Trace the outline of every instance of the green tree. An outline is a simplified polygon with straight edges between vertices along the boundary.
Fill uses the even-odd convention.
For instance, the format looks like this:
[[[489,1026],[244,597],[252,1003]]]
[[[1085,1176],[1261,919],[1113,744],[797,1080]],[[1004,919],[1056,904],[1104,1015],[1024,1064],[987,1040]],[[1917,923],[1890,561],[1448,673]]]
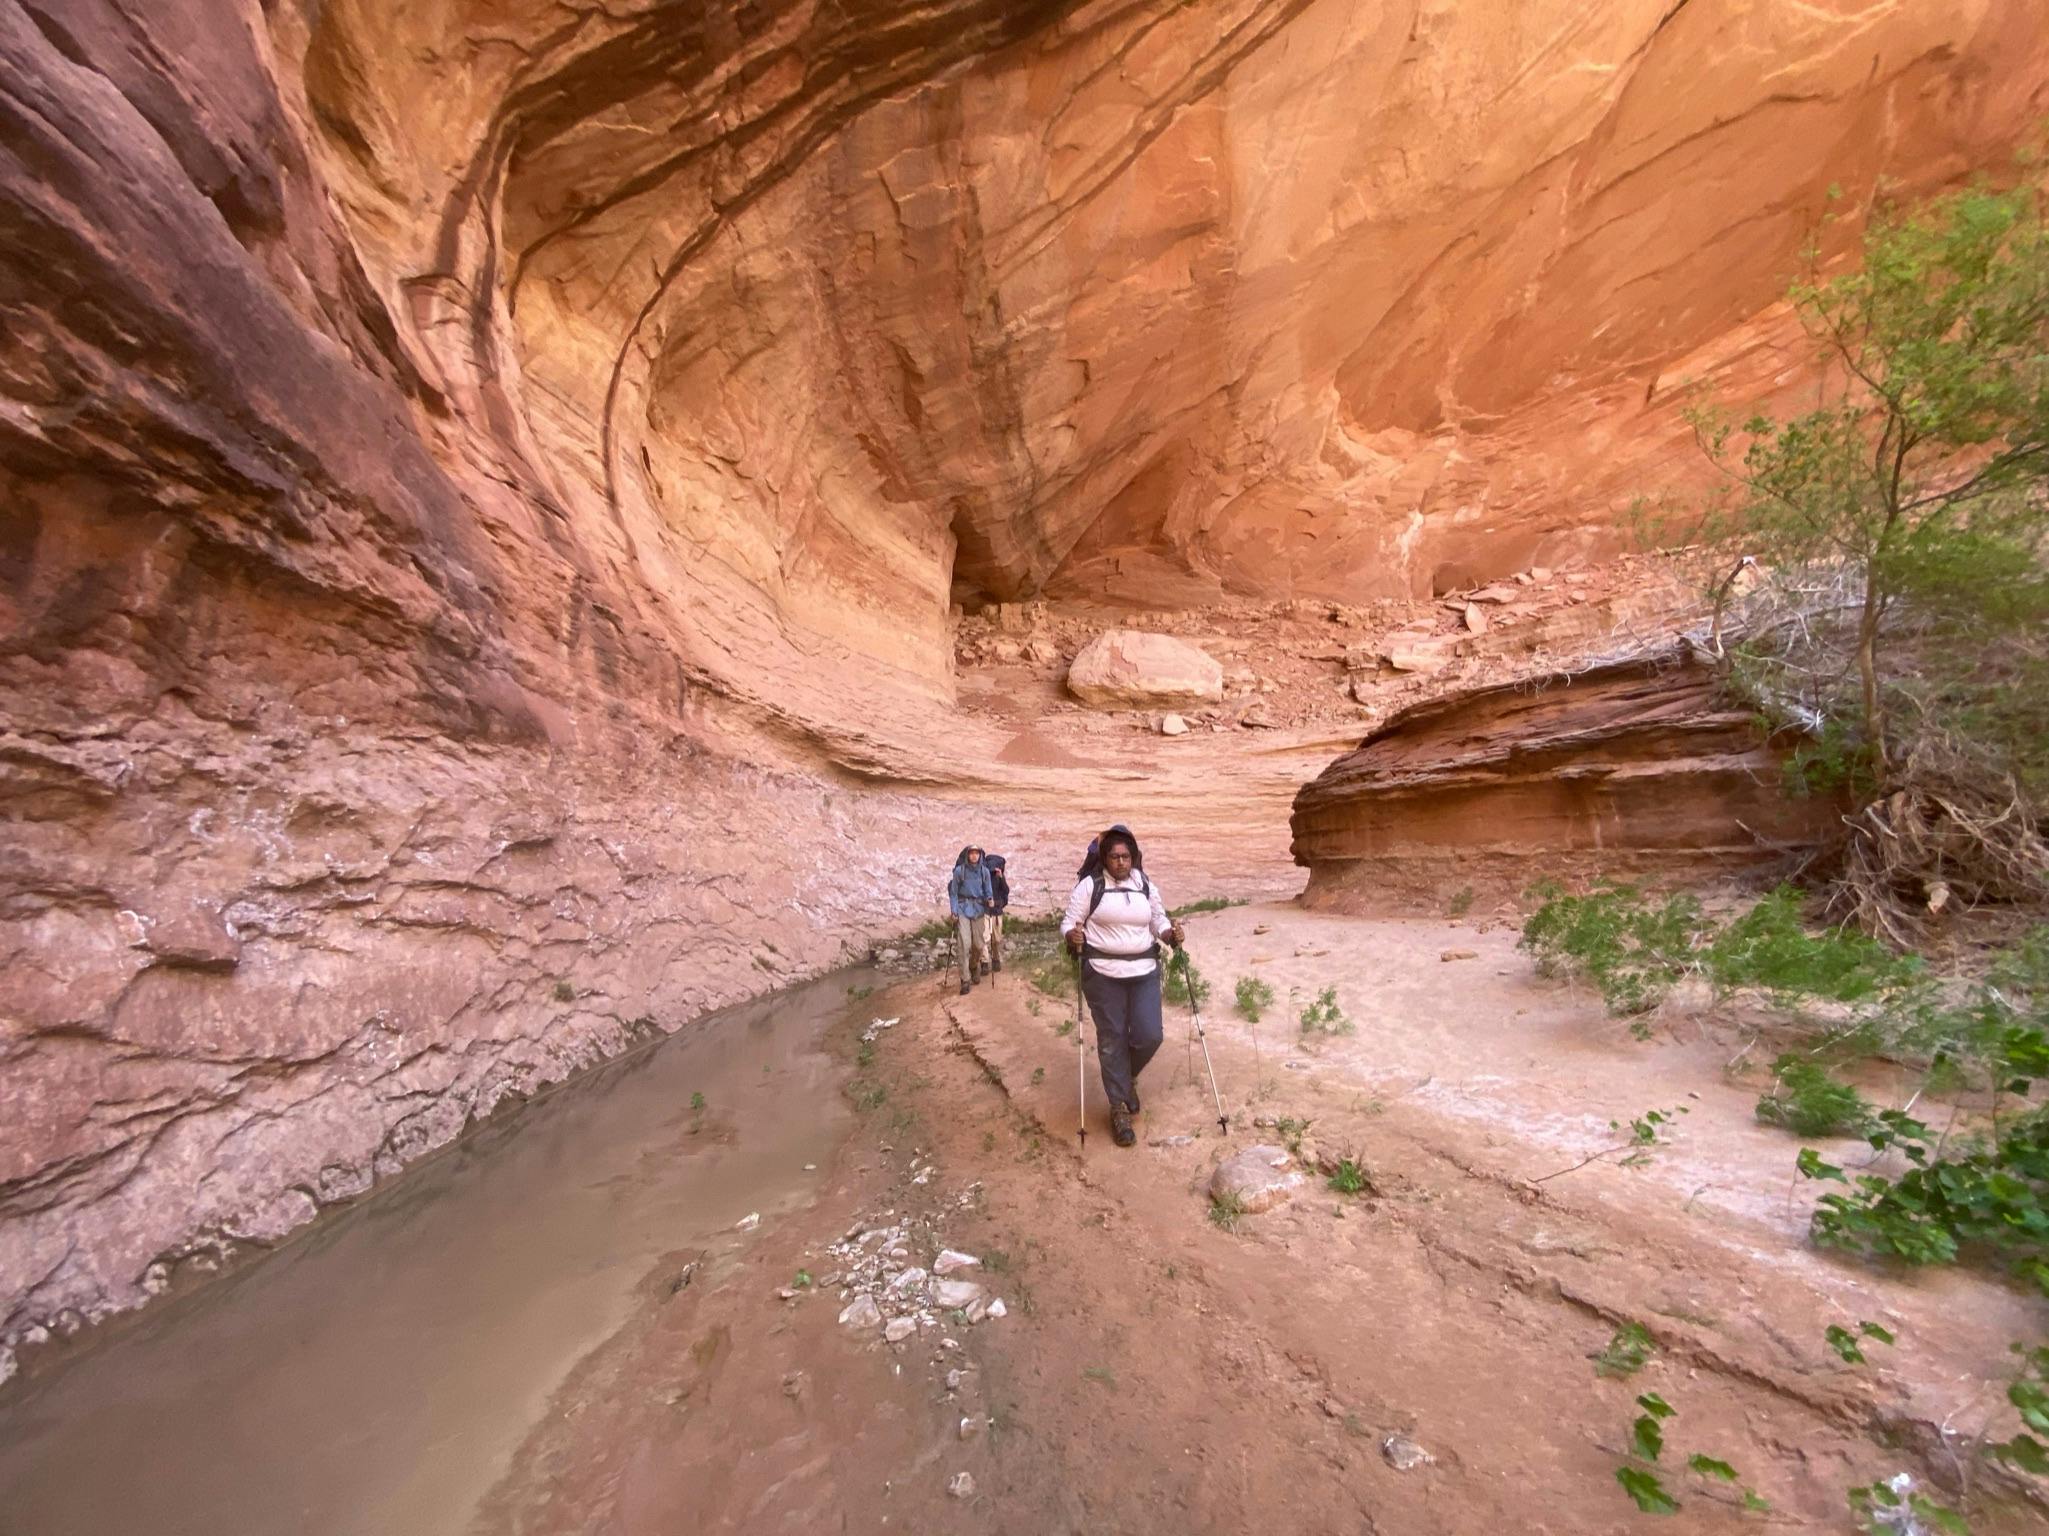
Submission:
[[[1781,619],[1760,639],[1739,643],[1738,661],[1762,696],[1793,705],[1812,728],[1848,717],[1877,788],[1896,784],[1908,742],[1926,726],[1971,737],[2007,758],[2043,753],[2049,675],[2039,648],[2049,597],[2042,559],[2049,518],[2049,243],[2041,191],[2028,184],[2004,192],[1975,187],[1910,209],[1882,203],[1867,220],[1858,268],[1822,277],[1817,257],[1787,295],[1821,355],[1818,403],[1795,415],[1757,414],[1739,423],[1703,411],[1694,419],[1708,453],[1730,474],[1729,490],[1710,510],[1710,530],[1766,565],[1779,589]],[[1788,632],[1797,631],[1808,651],[1789,655]]]

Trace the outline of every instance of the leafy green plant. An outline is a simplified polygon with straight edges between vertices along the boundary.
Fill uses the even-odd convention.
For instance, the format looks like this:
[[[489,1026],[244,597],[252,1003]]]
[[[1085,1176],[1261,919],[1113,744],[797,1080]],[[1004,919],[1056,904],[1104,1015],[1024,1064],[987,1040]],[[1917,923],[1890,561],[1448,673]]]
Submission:
[[[1301,1141],[1307,1134],[1313,1122],[1309,1118],[1284,1115],[1274,1120],[1274,1128],[1277,1135],[1290,1152],[1299,1154]]]
[[[707,1102],[704,1094],[700,1091],[695,1091],[690,1095],[689,1106],[693,1114],[700,1114],[707,1108]]]
[[[1811,408],[1785,418],[1756,413],[1740,424],[1705,411],[1694,416],[1704,449],[1729,477],[1729,493],[1710,507],[1703,532],[1710,541],[1737,540],[1793,588],[1821,573],[1843,572],[1847,621],[1805,627],[1812,652],[1790,658],[1761,639],[1745,648],[1755,664],[1780,670],[1775,687],[1816,715],[1853,720],[1878,786],[1890,788],[1917,725],[1930,716],[1953,729],[2012,674],[1992,647],[2003,642],[2027,651],[2049,602],[2040,559],[2049,458],[2049,228],[2035,177],[2006,192],[1979,187],[1934,199],[1917,208],[1882,201],[1864,223],[1861,265],[1823,277],[1817,238],[1808,272],[1786,295],[1814,344],[1823,383]],[[1930,627],[1963,643],[1944,648],[1925,645]],[[1920,635],[1902,635],[1902,614],[1919,616]],[[2042,755],[2040,742],[2008,744]]]
[[[1840,1003],[1852,1003],[1896,993],[1920,980],[1925,970],[1918,958],[1899,955],[1854,929],[1839,926],[1811,932],[1802,924],[1803,895],[1783,884],[1717,932],[1700,956],[1705,973],[1719,991],[1756,987],[1782,1002],[1819,999]]]
[[[1234,996],[1236,1010],[1241,1016],[1254,1023],[1258,1022],[1267,1008],[1275,1002],[1275,991],[1271,984],[1260,978],[1248,975],[1239,977],[1235,985]]]
[[[1218,911],[1247,904],[1243,899],[1208,896],[1169,910],[1169,916],[1177,921],[1186,916]]]
[[[1863,1134],[1874,1122],[1875,1108],[1854,1088],[1834,1078],[1825,1068],[1805,1057],[1783,1054],[1774,1063],[1774,1087],[1757,1101],[1754,1112],[1758,1121],[1787,1128],[1802,1136],[1814,1137]]]
[[[2008,1466],[2037,1477],[2049,1477],[2049,1447],[2043,1443],[2049,1439],[2049,1344],[2030,1348],[2017,1343],[2011,1347],[2022,1363],[2006,1394],[2024,1425],[2023,1431],[2007,1441],[1994,1443],[1988,1447],[1990,1453]]]
[[[2006,1262],[2049,1294],[2049,1111],[2033,1112],[1997,1138],[1939,1157],[1929,1128],[1899,1112],[1881,1112],[1882,1127],[1869,1138],[1876,1147],[1897,1147],[1914,1166],[1896,1178],[1864,1174],[1851,1181],[1842,1169],[1808,1153],[1797,1166],[1808,1178],[1849,1183],[1851,1192],[1822,1194],[1812,1217],[1812,1235],[1823,1245],[1891,1255],[1915,1264],[1950,1263],[1973,1252]]]
[[[554,1000],[561,1003],[569,1003],[575,1001],[576,995],[573,985],[568,980],[559,980],[553,986],[552,993]]]
[[[1704,924],[1699,903],[1688,895],[1674,895],[1658,900],[1632,885],[1603,882],[1586,895],[1572,896],[1552,882],[1539,885],[1533,893],[1543,900],[1524,926],[1519,946],[1535,955],[1539,972],[1548,976],[1582,975],[1599,989],[1611,1013],[1627,1015],[1645,1012],[1656,1006],[1696,965],[1695,948]]]
[[[793,1288],[800,1289],[807,1289],[813,1287],[814,1279],[808,1269],[800,1268],[796,1273],[793,1280]]]
[[[1044,1066],[1035,1066],[1030,1081],[1033,1086],[1037,1086],[1043,1083],[1046,1074]]]
[[[1673,1416],[1675,1410],[1657,1393],[1645,1393],[1636,1398],[1637,1405],[1645,1411],[1633,1421],[1631,1443],[1634,1454],[1647,1460],[1656,1461],[1661,1455],[1664,1441],[1662,1421]]]
[[[1875,1150],[1896,1152],[1911,1166],[1897,1178],[1867,1173],[1853,1178],[1810,1148],[1802,1149],[1795,1168],[1807,1179],[1846,1186],[1819,1196],[1810,1226],[1817,1242],[1927,1264],[1974,1258],[2005,1264],[2049,1294],[2049,1109],[2028,1097],[2037,1079],[2049,1075],[2049,944],[2040,929],[1994,959],[1983,981],[1954,997],[1927,988],[1917,992],[1897,1040],[1930,1050],[1931,1083],[1981,1092],[1989,1105],[1988,1125],[1980,1134],[1939,1135],[1904,1111],[1877,1110],[1864,1134]]]
[[[1969,1536],[1969,1525],[1957,1511],[1913,1490],[1912,1479],[1903,1474],[1889,1482],[1877,1482],[1849,1489],[1848,1498],[1859,1531],[1881,1536],[1911,1528],[1900,1517],[1901,1511],[1910,1514],[1920,1529],[1944,1532],[1951,1536]]]
[[[1882,1326],[1866,1321],[1860,1321],[1855,1332],[1840,1325],[1830,1325],[1825,1329],[1824,1336],[1831,1349],[1848,1364],[1862,1364],[1867,1362],[1860,1340],[1867,1338],[1888,1345],[1894,1344],[1894,1335]]]
[[[1328,1180],[1328,1187],[1342,1195],[1355,1195],[1363,1192],[1370,1187],[1370,1179],[1364,1166],[1348,1157],[1340,1160]]]
[[[1063,953],[1056,953],[1043,958],[1030,974],[1031,985],[1045,995],[1065,1000],[1074,996],[1077,983],[1077,974],[1074,962]]]
[[[1636,1466],[1626,1464],[1617,1468],[1615,1475],[1618,1482],[1641,1512],[1656,1514],[1672,1514],[1677,1512],[1680,1506],[1666,1491],[1661,1481],[1653,1471]]]
[[[1339,1007],[1335,986],[1326,986],[1313,1002],[1303,1008],[1299,1016],[1300,1027],[1303,1034],[1345,1035],[1353,1032],[1354,1025]]]
[[[1454,919],[1464,917],[1470,910],[1474,902],[1476,894],[1472,886],[1466,885],[1453,894],[1448,903],[1448,915]]]
[[[1628,1460],[1616,1469],[1616,1481],[1642,1512],[1658,1514],[1674,1514],[1681,1507],[1653,1468],[1660,1462],[1666,1445],[1666,1423],[1676,1417],[1676,1410],[1659,1394],[1646,1392],[1636,1397],[1636,1405],[1641,1411],[1631,1424]],[[1737,1486],[1742,1507],[1758,1512],[1770,1507],[1747,1486],[1741,1486],[1737,1471],[1728,1461],[1695,1451],[1686,1458],[1686,1470],[1699,1480],[1702,1490],[1717,1482]]]
[[[1596,1375],[1607,1377],[1627,1377],[1641,1370],[1657,1347],[1655,1338],[1644,1325],[1630,1320],[1618,1327],[1602,1350],[1593,1357]]]
[[[1211,993],[1211,985],[1191,963],[1185,950],[1176,950],[1168,966],[1162,995],[1168,1003],[1179,1005],[1192,1005],[1198,1009],[1206,1003]]]

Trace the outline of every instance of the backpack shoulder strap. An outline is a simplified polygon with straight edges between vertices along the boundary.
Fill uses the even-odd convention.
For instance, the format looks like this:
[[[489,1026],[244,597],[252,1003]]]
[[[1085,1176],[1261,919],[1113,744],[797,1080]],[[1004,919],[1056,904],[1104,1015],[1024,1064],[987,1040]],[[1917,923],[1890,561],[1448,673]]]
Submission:
[[[1096,910],[1104,898],[1106,885],[1106,878],[1100,871],[1091,878],[1091,897],[1086,918],[1092,918]]]

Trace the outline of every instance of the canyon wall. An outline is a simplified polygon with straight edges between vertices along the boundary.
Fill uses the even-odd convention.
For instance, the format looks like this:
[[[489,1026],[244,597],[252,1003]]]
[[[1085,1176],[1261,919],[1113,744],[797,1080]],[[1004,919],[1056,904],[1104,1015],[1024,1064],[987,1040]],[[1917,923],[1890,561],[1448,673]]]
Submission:
[[[1914,192],[2001,165],[2049,108],[2049,43],[2034,0],[1759,5],[1717,0],[1358,5],[1349,0],[757,0],[726,6],[519,0],[0,0],[0,1335],[1,1347],[141,1299],[184,1257],[279,1233],[516,1092],[929,914],[936,867],[991,802],[1053,869],[1085,826],[1072,779],[993,768],[1006,734],[955,714],[948,605],[1022,596],[1146,607],[1215,597],[1404,594],[1615,545],[1618,507],[1699,470],[1678,412],[1691,379],[1746,397],[1797,386],[1804,359],[1773,300],[1834,183],[1859,207],[1881,175]],[[1215,784],[1143,788],[1191,839],[1220,815]]]

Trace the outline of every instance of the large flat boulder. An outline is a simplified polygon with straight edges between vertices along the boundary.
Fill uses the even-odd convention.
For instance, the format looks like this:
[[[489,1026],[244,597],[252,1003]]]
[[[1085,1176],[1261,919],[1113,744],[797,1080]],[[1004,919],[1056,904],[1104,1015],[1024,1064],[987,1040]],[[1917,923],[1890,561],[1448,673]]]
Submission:
[[[1069,691],[1084,702],[1101,707],[1144,708],[1221,702],[1223,694],[1223,666],[1198,646],[1168,635],[1132,630],[1114,630],[1103,633],[1085,645],[1071,664],[1067,680]]]
[[[1399,712],[1297,793],[1291,823],[1295,861],[1310,869],[1309,904],[1368,912],[1441,898],[1470,885],[1490,897],[1513,897],[1540,877],[1594,874],[1684,878],[1779,860],[1813,847],[1840,815],[1832,801],[1788,797],[1781,767],[1791,740],[1761,732],[1751,711],[1727,698],[1715,670],[1677,649],[1579,671],[1456,691]]]

